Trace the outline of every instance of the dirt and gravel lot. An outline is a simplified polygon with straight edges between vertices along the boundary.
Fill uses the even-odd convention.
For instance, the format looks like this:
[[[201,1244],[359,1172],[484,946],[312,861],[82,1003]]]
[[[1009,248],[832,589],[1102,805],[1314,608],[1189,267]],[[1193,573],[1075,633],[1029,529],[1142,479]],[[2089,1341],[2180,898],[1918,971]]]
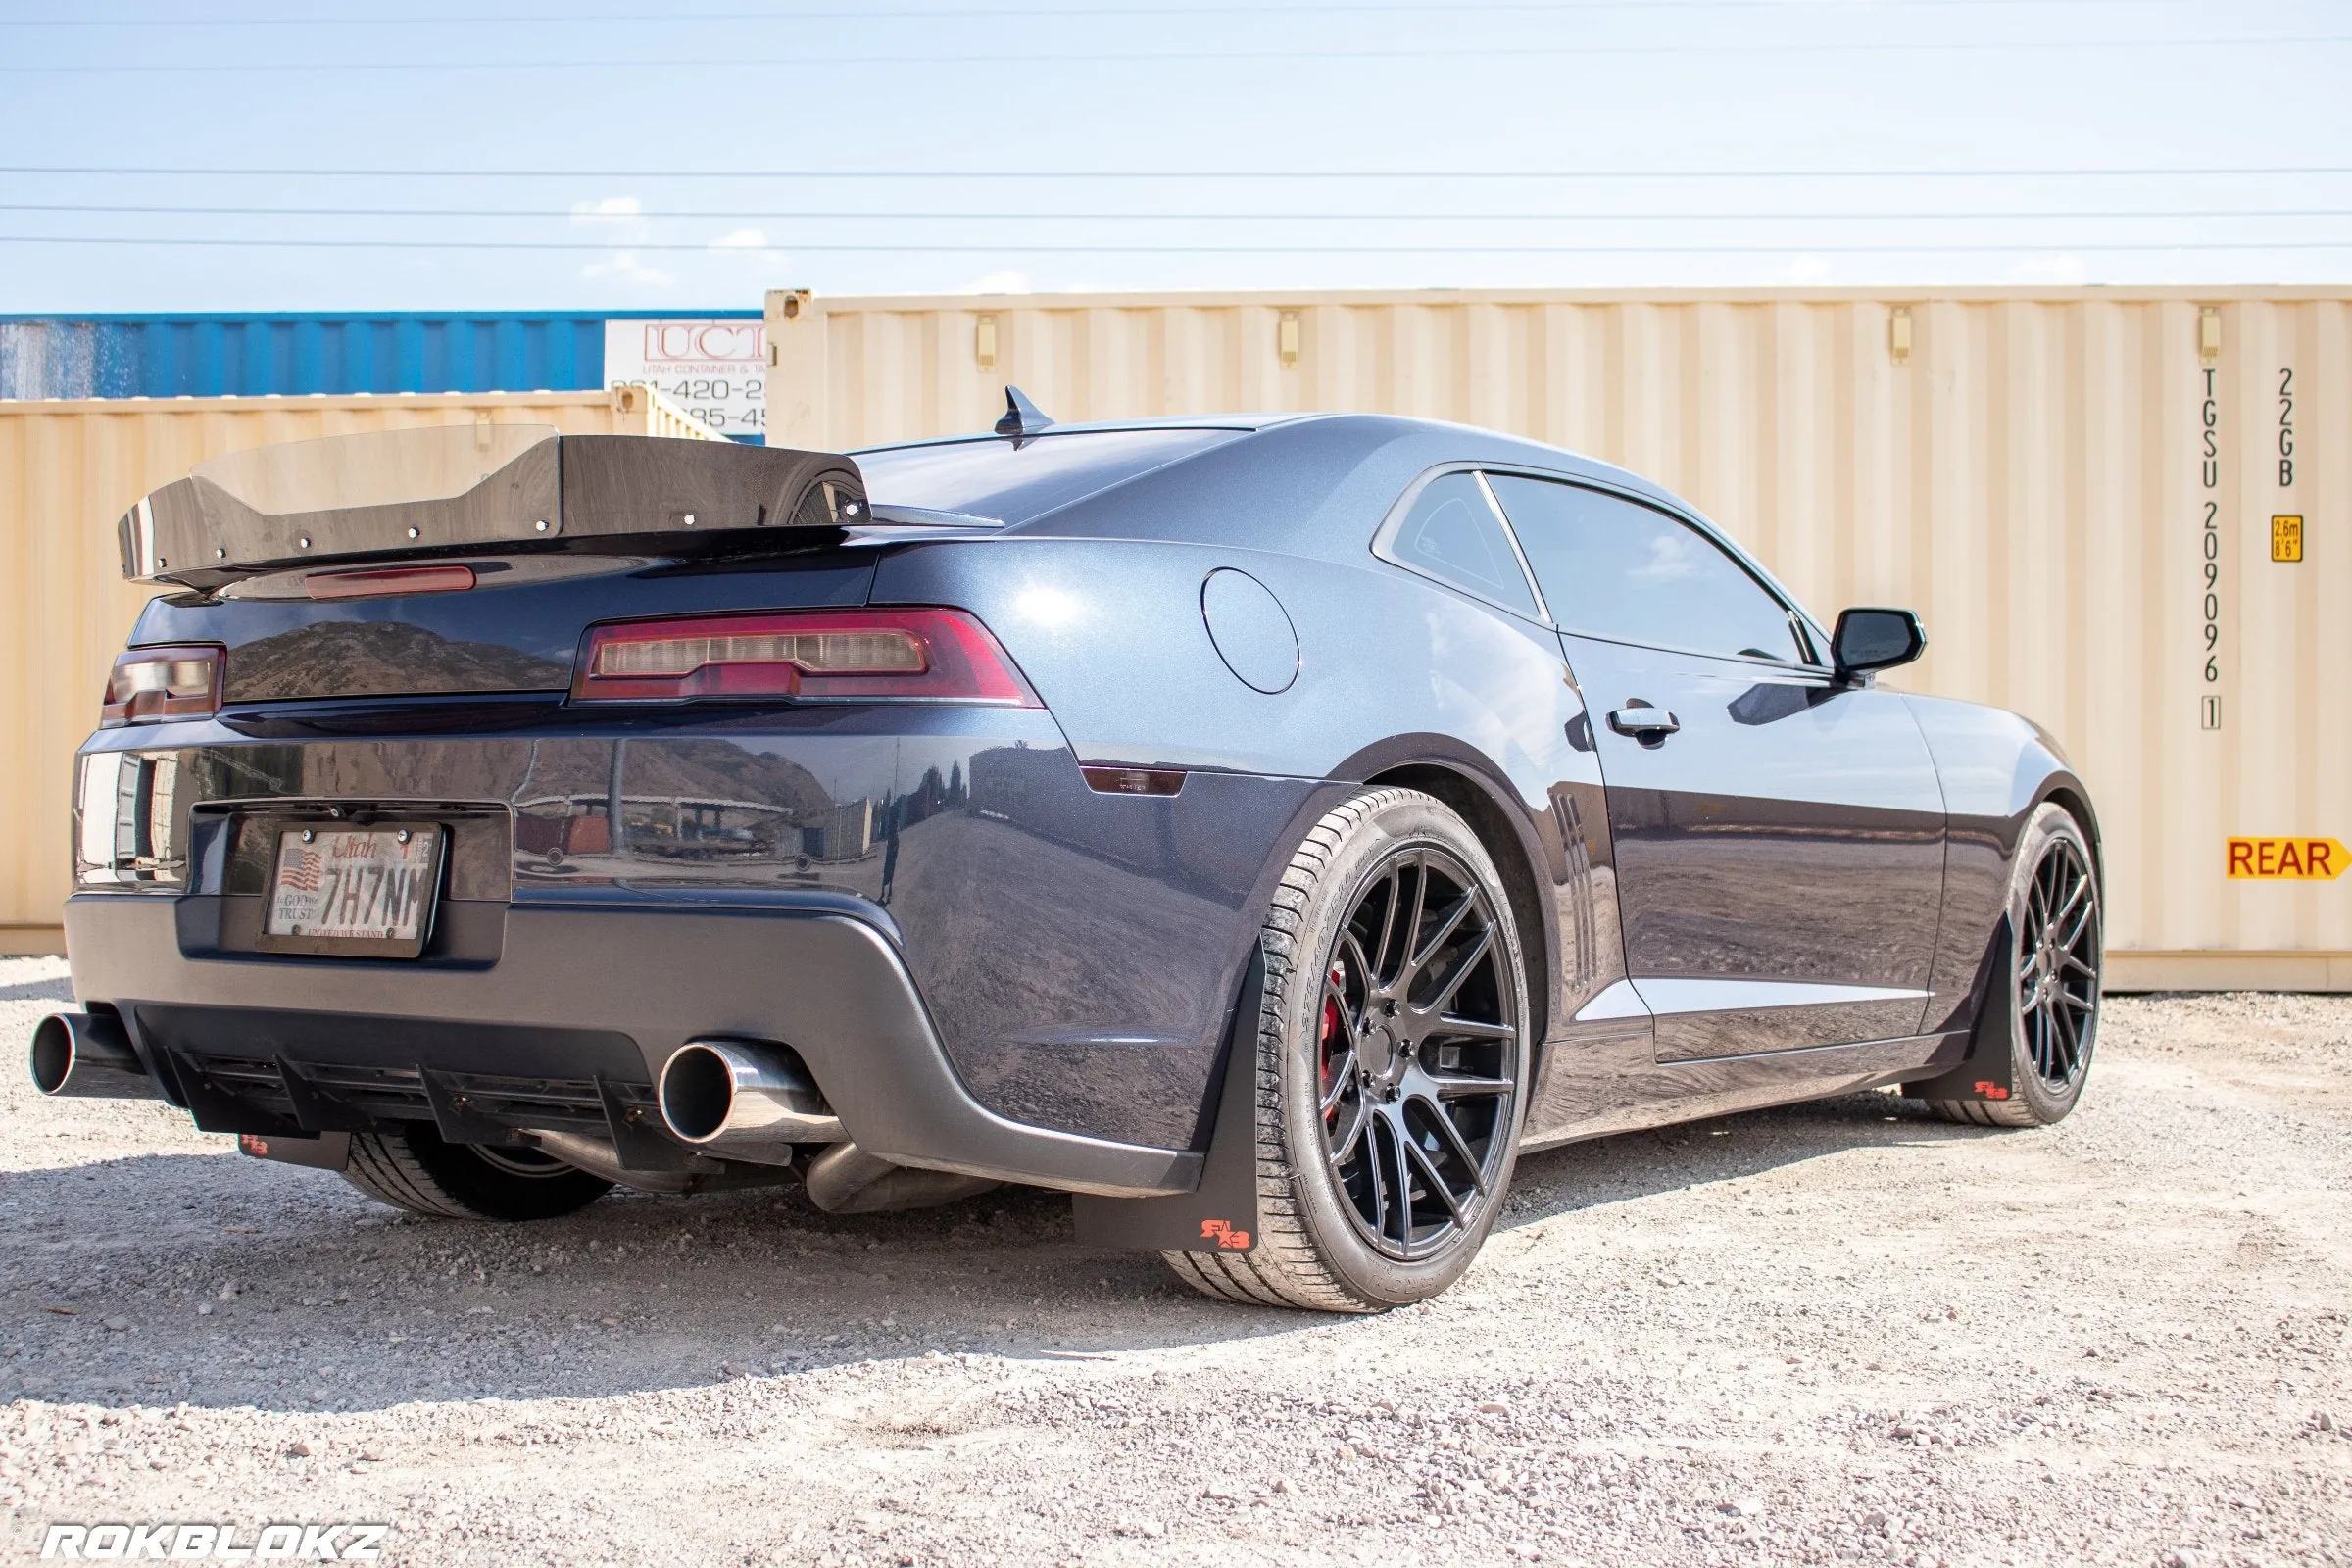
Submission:
[[[49,1521],[388,1521],[387,1560],[419,1564],[1516,1563],[2351,1564],[2352,999],[2225,996],[2113,1002],[2086,1105],[2058,1129],[2021,1135],[1947,1127],[1886,1096],[1862,1096],[1577,1147],[1525,1160],[1509,1215],[1464,1284],[1441,1301],[1368,1320],[1218,1307],[1182,1290],[1154,1259],[1079,1249],[1060,1200],[1004,1193],[928,1214],[828,1219],[788,1194],[610,1199],[573,1219],[519,1229],[411,1221],[371,1205],[333,1177],[242,1159],[157,1104],[38,1103],[11,1056],[0,1099],[0,1550],[32,1557]],[[56,960],[0,960],[0,1035],[17,1051],[35,1015],[67,996]]]

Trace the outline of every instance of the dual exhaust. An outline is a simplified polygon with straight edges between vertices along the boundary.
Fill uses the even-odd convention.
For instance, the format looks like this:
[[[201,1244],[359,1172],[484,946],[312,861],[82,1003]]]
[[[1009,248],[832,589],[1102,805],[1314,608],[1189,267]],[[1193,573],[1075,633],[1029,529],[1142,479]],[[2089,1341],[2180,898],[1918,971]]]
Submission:
[[[722,1039],[690,1041],[670,1055],[657,1085],[658,1108],[668,1133],[699,1152],[751,1164],[791,1166],[799,1146],[825,1145],[805,1172],[811,1201],[828,1212],[855,1213],[930,1206],[993,1188],[995,1181],[898,1165],[858,1149],[797,1054],[785,1048]],[[141,1062],[119,1018],[110,1012],[64,1012],[45,1017],[35,1028],[29,1054],[30,1076],[39,1093],[54,1098],[163,1099],[162,1088]],[[605,1157],[600,1141],[576,1138],[579,1147],[549,1151],[594,1170]],[[638,1179],[614,1168],[616,1178]]]

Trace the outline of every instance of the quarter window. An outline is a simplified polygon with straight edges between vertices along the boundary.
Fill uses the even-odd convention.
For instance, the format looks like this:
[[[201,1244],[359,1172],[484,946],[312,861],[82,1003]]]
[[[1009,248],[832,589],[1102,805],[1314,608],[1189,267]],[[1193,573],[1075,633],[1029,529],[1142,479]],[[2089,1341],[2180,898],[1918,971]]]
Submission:
[[[1508,536],[1476,475],[1462,471],[1440,476],[1422,490],[1391,543],[1391,551],[1398,562],[1534,619],[1538,613],[1535,601]]]
[[[1557,622],[1568,631],[1636,644],[1795,662],[1808,662],[1788,611],[1750,572],[1705,534],[1656,509],[1578,485],[1498,474],[1489,477]]]

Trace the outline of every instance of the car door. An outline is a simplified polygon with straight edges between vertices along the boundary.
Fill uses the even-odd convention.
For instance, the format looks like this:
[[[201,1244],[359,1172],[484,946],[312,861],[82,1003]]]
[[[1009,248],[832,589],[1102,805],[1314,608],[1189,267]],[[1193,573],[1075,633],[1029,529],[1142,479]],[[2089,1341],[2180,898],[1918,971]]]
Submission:
[[[1733,551],[1692,520],[1607,489],[1530,475],[1488,474],[1560,628],[1571,676],[1585,693],[1604,783],[1630,985],[1655,1016],[1659,1059],[1693,1060],[1906,1036],[1922,1027],[1943,886],[1944,809],[1926,739],[1900,696],[1833,678],[1807,622]]]

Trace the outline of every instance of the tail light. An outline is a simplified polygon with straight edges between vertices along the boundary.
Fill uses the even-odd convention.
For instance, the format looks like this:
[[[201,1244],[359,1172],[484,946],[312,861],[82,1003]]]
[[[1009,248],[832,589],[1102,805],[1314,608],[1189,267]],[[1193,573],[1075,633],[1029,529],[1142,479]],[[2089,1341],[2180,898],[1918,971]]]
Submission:
[[[933,701],[1043,707],[987,628],[964,612],[926,607],[758,613],[612,624],[593,627],[571,690],[573,701],[663,701],[784,698],[806,701]]]
[[[102,708],[102,727],[147,720],[210,716],[219,710],[223,650],[216,645],[134,648],[117,657],[110,675]]]

